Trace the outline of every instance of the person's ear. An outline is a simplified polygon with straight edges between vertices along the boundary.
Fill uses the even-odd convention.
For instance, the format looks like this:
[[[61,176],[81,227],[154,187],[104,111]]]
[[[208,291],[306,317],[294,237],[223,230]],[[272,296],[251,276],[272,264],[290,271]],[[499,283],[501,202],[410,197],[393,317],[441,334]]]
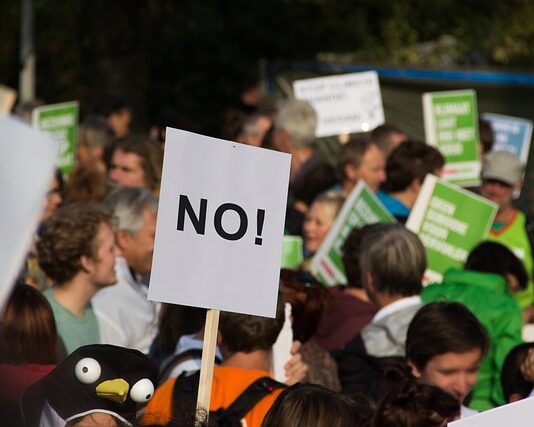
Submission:
[[[408,187],[413,194],[418,194],[420,190],[422,185],[421,181],[417,178],[414,178]]]
[[[519,179],[514,186],[514,192],[519,192],[523,186],[524,185],[524,181],[523,179]]]
[[[344,175],[348,180],[352,182],[356,182],[359,178],[357,170],[352,164],[349,163],[344,165],[343,169]]]
[[[122,251],[129,245],[132,239],[132,238],[131,234],[124,230],[117,230],[115,234],[115,242],[117,247]]]
[[[94,261],[89,257],[83,254],[80,258],[80,266],[82,270],[86,273],[91,273],[92,269],[93,269]]]
[[[407,362],[408,367],[411,369],[412,374],[416,379],[420,379],[422,375],[422,374],[413,363],[409,360]]]

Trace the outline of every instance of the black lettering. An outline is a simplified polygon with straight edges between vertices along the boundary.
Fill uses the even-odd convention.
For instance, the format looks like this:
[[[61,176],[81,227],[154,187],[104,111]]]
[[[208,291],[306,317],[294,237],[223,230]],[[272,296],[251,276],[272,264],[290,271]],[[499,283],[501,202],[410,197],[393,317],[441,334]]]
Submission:
[[[198,218],[187,196],[185,195],[180,195],[179,200],[178,208],[177,231],[184,231],[185,216],[186,212],[192,224],[198,234],[205,235],[205,228],[207,205],[207,199],[200,199],[200,210]]]
[[[227,240],[235,241],[241,239],[246,233],[248,226],[248,219],[246,214],[244,210],[239,206],[235,204],[229,203],[225,203],[218,207],[215,213],[214,218],[214,224],[216,232],[222,237]],[[239,228],[236,232],[232,234],[225,231],[222,226],[222,217],[224,213],[229,210],[232,210],[239,214],[240,220],[240,224]]]

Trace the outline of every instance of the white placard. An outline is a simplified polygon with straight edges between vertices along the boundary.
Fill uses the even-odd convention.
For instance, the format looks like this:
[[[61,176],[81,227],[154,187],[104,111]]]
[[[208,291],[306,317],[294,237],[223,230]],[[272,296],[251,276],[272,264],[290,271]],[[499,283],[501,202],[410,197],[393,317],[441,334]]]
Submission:
[[[375,71],[357,73],[300,80],[295,81],[293,85],[295,98],[309,101],[315,109],[318,115],[318,124],[315,136],[320,137],[369,131],[385,122],[378,76]]]
[[[291,156],[286,154],[167,128],[164,161],[157,222],[153,262],[148,296],[150,300],[271,317],[275,317]]]
[[[0,229],[0,306],[1,309],[21,268],[35,231],[43,208],[43,203],[54,169],[59,147],[57,143],[48,136],[36,130],[19,120],[8,116],[0,117],[0,198],[2,202]]]
[[[516,427],[530,427],[533,425],[534,403],[534,398],[529,398],[513,403],[495,408],[473,416],[447,424],[451,427],[501,427],[505,426]]]

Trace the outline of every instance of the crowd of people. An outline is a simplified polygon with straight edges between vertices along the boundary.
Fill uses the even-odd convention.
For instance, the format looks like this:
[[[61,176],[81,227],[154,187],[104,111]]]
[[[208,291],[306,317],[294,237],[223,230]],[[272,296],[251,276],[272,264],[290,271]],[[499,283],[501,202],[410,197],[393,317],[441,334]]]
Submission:
[[[479,243],[469,254],[462,268],[445,271],[442,282],[422,286],[427,264],[426,250],[418,236],[404,226],[427,174],[440,175],[446,161],[438,149],[405,134],[399,126],[385,124],[333,146],[315,138],[317,115],[310,103],[293,99],[277,103],[259,101],[257,90],[251,86],[227,113],[222,138],[292,154],[285,233],[303,237],[303,262],[295,270],[281,269],[276,318],[221,312],[209,408],[196,408],[204,331],[205,309],[153,302],[147,299],[153,252],[164,147],[164,130],[157,128],[140,136],[129,132],[132,112],[121,100],[106,101],[96,113],[83,117],[78,130],[75,168],[67,177],[58,172],[52,177],[30,251],[0,318],[0,412],[3,426],[217,426],[390,427],[444,427],[449,422],[528,397],[534,389],[534,344],[522,342],[522,327],[534,319],[533,259],[534,223],[514,206],[514,193],[522,187],[523,169],[520,160],[508,152],[492,151],[491,128],[480,120],[481,186],[470,189],[499,206],[488,240]],[[347,281],[328,288],[312,276],[311,263],[352,189],[363,180],[398,222],[370,224],[351,230],[341,248]],[[291,324],[294,340],[283,383],[274,380],[272,349],[284,325],[286,303],[292,307]],[[19,105],[13,114],[27,121],[38,102]],[[179,278],[170,278],[179,292]]]

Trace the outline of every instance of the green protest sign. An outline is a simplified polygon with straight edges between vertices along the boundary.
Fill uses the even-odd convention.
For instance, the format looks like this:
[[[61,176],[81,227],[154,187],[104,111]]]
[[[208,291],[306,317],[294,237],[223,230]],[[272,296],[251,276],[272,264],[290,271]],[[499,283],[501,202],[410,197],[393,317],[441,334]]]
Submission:
[[[49,134],[60,143],[59,163],[58,166],[65,177],[74,169],[76,159],[75,155],[79,107],[77,102],[73,102],[63,103],[43,106],[35,109],[32,114],[32,120],[33,126]]]
[[[283,236],[283,242],[282,257],[281,268],[295,269],[302,263],[303,259],[303,241],[302,237],[298,236]]]
[[[331,286],[338,284],[346,284],[346,279],[342,259],[341,248],[347,236],[353,228],[380,222],[385,223],[393,223],[395,220],[378,200],[374,194],[361,179],[348,197],[345,202],[330,230],[312,260],[311,267],[312,272],[321,283]]]
[[[493,203],[473,193],[448,182],[443,181],[432,175],[427,175],[415,204],[406,223],[407,228],[418,234],[426,249],[428,265],[425,282],[441,282],[443,273],[450,268],[461,268],[466,260],[469,253],[476,245],[487,237],[498,207]]]
[[[478,145],[478,118],[476,96],[475,90],[463,90],[461,91],[448,91],[428,93],[423,94],[423,107],[425,130],[425,137],[428,143],[437,147],[445,157],[446,161],[443,177],[449,181],[462,186],[471,186],[480,184],[480,159]]]

